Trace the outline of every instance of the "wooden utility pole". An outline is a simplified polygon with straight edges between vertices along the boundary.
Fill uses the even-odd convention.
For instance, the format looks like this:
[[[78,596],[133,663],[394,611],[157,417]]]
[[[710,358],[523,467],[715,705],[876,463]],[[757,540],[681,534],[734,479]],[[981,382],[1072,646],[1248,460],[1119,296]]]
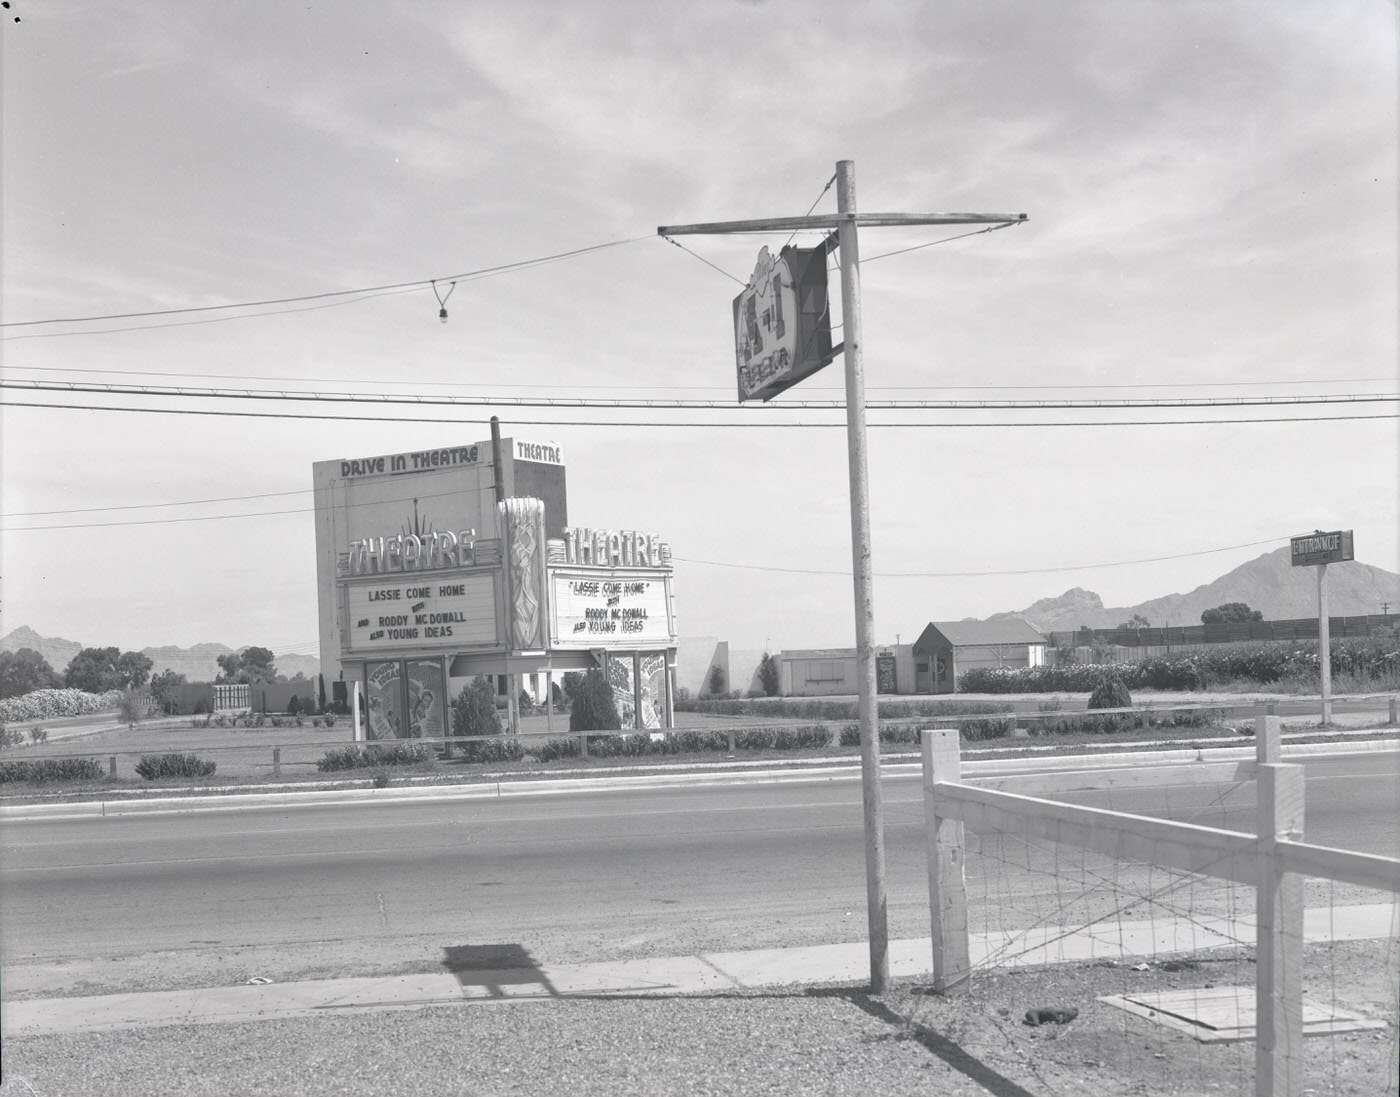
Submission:
[[[836,232],[840,258],[851,517],[852,559],[858,666],[858,706],[860,731],[871,985],[872,993],[884,993],[889,982],[888,935],[882,800],[879,775],[879,748],[873,602],[873,556],[870,524],[860,293],[858,226],[1005,225],[1026,221],[1026,214],[933,213],[929,214],[880,213],[860,215],[857,209],[853,161],[836,163],[838,208],[835,214],[658,227],[660,236],[785,232],[816,229]]]

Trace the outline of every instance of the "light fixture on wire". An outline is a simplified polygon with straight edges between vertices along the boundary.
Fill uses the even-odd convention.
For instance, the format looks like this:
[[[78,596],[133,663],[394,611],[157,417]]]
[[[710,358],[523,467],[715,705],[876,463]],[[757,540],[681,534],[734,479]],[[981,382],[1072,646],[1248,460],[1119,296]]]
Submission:
[[[439,316],[440,323],[446,324],[448,320],[448,313],[446,307],[446,301],[451,295],[456,285],[455,281],[451,282],[445,294],[439,291],[436,280],[433,280],[432,285],[435,296],[439,302],[440,307]]]

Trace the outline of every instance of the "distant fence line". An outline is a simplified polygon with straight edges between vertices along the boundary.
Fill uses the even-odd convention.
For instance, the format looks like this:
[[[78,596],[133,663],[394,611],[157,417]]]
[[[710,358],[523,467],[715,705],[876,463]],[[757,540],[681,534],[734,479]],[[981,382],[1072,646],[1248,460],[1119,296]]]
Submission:
[[[1154,628],[1081,629],[1072,631],[1053,631],[1047,634],[1050,646],[1056,648],[1103,646],[1168,648],[1179,646],[1250,642],[1280,642],[1318,639],[1319,620],[1310,618]],[[1330,639],[1367,638],[1383,634],[1400,626],[1400,614],[1379,614],[1360,616],[1329,617]]]

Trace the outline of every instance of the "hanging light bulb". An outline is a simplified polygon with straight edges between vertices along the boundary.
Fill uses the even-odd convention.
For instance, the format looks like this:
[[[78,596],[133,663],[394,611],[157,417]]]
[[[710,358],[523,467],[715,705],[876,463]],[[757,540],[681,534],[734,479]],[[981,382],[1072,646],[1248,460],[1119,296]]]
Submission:
[[[434,279],[432,286],[435,296],[439,302],[440,307],[439,316],[440,323],[446,324],[448,320],[448,314],[445,303],[455,288],[456,282],[452,282],[445,293],[439,292],[436,281]]]

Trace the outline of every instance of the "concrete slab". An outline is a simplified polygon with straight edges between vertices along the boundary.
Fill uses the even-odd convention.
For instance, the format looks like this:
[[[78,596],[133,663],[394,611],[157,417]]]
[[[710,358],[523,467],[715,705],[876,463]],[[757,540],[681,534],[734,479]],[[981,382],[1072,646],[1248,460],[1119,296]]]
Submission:
[[[869,945],[861,942],[580,964],[548,964],[412,974],[5,1002],[0,1009],[0,1024],[8,1036],[112,1030],[187,1024],[248,1022],[298,1016],[459,1004],[504,1004],[582,996],[703,994],[802,983],[863,983],[869,978]],[[1253,924],[1222,919],[1108,923],[1087,927],[1043,927],[1017,935],[973,935],[971,958],[975,967],[1017,967],[1185,952],[1253,942]],[[1304,936],[1307,942],[1395,937],[1397,909],[1392,903],[1307,911]],[[916,978],[931,974],[931,939],[917,938],[890,942],[890,970],[895,978]]]

